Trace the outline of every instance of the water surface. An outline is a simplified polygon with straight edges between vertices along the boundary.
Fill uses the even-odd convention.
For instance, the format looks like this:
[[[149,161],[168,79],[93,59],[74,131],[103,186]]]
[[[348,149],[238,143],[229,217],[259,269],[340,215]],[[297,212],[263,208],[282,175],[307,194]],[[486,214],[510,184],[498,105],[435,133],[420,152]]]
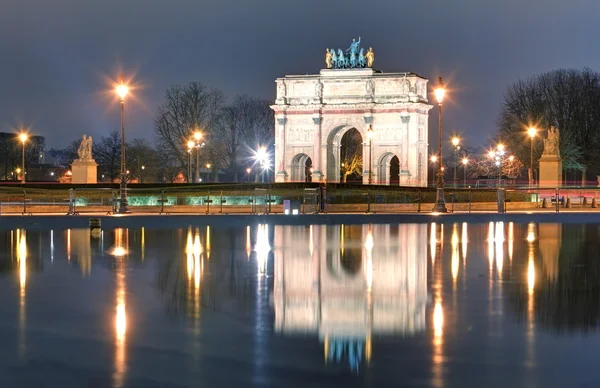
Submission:
[[[116,229],[93,233],[88,229],[0,230],[0,387],[195,387],[199,386],[348,387],[420,386],[425,387],[529,387],[600,386],[600,373],[596,367],[600,341],[597,332],[600,314],[600,225],[518,224],[500,222],[487,224],[448,223],[442,224],[269,226],[257,225],[226,228],[196,227],[177,229]]]

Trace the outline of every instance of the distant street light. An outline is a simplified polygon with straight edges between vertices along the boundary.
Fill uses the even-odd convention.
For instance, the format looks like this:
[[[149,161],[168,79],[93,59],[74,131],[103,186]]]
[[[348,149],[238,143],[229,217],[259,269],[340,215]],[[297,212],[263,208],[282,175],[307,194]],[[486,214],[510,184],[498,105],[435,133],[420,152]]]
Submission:
[[[250,172],[251,174],[251,168],[247,168],[246,170],[247,176],[247,182],[249,182]]]
[[[453,137],[452,140],[453,149],[454,153],[454,169],[453,184],[455,189],[457,186],[457,165],[458,161],[457,160],[458,156],[458,152],[460,149],[459,143],[460,141],[458,137]]]
[[[374,132],[372,124],[371,123],[367,132],[367,136],[369,140],[369,168],[368,183],[372,185],[372,161],[373,157],[372,152],[372,146],[374,134]]]
[[[529,186],[531,187],[533,184],[534,179],[533,178],[533,140],[537,133],[537,129],[531,126],[528,130],[528,134],[530,138],[530,165],[528,177],[529,177]]]
[[[188,166],[187,183],[190,183],[191,179],[192,171],[192,166],[191,168],[192,162],[192,154],[193,148],[195,144],[193,141],[189,141],[187,144],[188,148]]]
[[[21,165],[23,172],[21,182],[23,185],[26,181],[25,172],[25,142],[26,142],[28,138],[27,134],[23,133],[19,134],[19,138],[22,144],[22,167]]]
[[[141,167],[142,172],[141,170],[140,177],[140,183],[143,183],[143,175],[145,168],[145,167],[143,164]]]
[[[211,165],[212,164],[208,163],[206,165],[207,172],[206,173],[206,182],[209,182],[209,176]]]
[[[126,159],[125,150],[124,114],[124,102],[129,90],[128,86],[124,82],[124,77],[122,72],[120,78],[120,82],[116,89],[116,94],[120,97],[121,113],[121,157],[120,201],[118,212],[119,214],[129,213],[127,195]]]
[[[262,170],[261,175],[262,182],[264,182],[264,177],[265,171],[267,171],[270,165],[270,163],[269,156],[265,147],[260,147],[255,153],[255,161],[260,165]]]
[[[445,213],[447,212],[444,196],[444,184],[442,163],[443,159],[442,154],[442,104],[446,91],[446,90],[441,77],[439,77],[437,86],[434,91],[438,104],[439,118],[438,151],[438,155],[440,162],[438,165],[437,184],[436,197],[436,202],[433,210],[436,212]]]

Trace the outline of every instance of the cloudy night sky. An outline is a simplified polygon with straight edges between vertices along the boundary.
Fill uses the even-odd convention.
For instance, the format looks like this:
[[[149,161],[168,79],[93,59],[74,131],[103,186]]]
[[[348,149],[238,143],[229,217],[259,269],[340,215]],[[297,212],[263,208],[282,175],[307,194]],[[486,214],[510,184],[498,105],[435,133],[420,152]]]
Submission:
[[[22,124],[33,127],[31,132],[47,136],[47,147],[63,147],[84,133],[97,137],[119,128],[119,106],[110,89],[110,81],[122,71],[136,83],[135,100],[128,103],[126,121],[128,137],[153,137],[153,117],[167,86],[196,80],[222,90],[228,95],[246,94],[272,100],[276,94],[274,79],[289,74],[317,73],[324,65],[325,47],[347,47],[352,38],[362,37],[363,46],[372,46],[376,53],[375,67],[385,72],[412,71],[430,79],[430,86],[439,74],[444,77],[452,90],[445,112],[444,128],[448,136],[455,130],[470,145],[484,145],[492,137],[505,88],[514,81],[560,67],[600,69],[600,56],[596,42],[600,32],[600,3],[596,0],[497,0],[409,1],[255,0],[103,0],[3,0],[0,6],[0,131],[10,131]],[[432,146],[437,122],[437,114],[433,110],[430,119],[430,137]]]

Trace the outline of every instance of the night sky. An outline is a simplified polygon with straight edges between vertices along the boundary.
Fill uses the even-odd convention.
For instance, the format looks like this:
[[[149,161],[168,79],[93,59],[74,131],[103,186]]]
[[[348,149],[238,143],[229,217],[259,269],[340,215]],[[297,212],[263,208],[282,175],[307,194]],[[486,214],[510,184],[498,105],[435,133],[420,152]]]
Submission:
[[[324,65],[323,59],[325,47],[347,47],[352,38],[362,37],[363,46],[372,46],[376,53],[375,67],[385,72],[412,71],[435,81],[438,75],[444,76],[452,90],[445,108],[444,127],[447,134],[456,131],[471,145],[486,144],[493,134],[505,87],[518,79],[561,67],[600,69],[600,56],[597,41],[600,34],[600,2],[596,0],[456,0],[449,1],[349,0],[277,0],[3,0],[0,4],[0,131],[10,131],[22,124],[30,126],[33,133],[46,136],[48,147],[63,147],[84,133],[98,137],[120,127],[118,102],[110,92],[110,81],[122,71],[136,83],[135,101],[127,101],[126,136],[153,138],[153,117],[167,87],[171,84],[196,80],[223,90],[227,95],[244,94],[270,99],[275,97],[274,79],[289,74],[317,73]],[[435,145],[433,133],[437,126],[437,114],[433,110],[430,120],[430,141]]]

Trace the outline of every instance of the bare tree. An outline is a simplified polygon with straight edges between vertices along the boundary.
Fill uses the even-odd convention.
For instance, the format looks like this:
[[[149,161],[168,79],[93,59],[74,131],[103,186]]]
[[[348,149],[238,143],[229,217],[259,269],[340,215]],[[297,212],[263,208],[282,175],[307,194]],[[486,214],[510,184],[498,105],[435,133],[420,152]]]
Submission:
[[[135,179],[140,183],[149,183],[155,181],[159,169],[158,164],[159,157],[156,151],[152,146],[152,144],[143,138],[134,138],[127,145],[127,150],[126,155],[128,168],[130,172],[129,176],[133,179]]]
[[[167,89],[165,96],[165,103],[159,107],[155,119],[155,129],[158,149],[173,156],[182,169],[187,163],[187,143],[194,131],[201,130],[205,135],[207,147],[211,148],[211,142],[214,132],[215,125],[222,112],[225,101],[224,95],[218,90],[209,88],[198,82],[192,82],[185,85],[174,85]],[[175,160],[169,158],[170,165]]]
[[[518,81],[507,89],[498,123],[500,135],[515,152],[517,157],[528,165],[530,161],[530,141],[526,134],[527,127],[534,126],[544,130],[534,140],[534,165],[539,159],[543,150],[542,138],[546,136],[546,130],[553,125],[560,129],[560,148],[564,170],[581,170],[585,168],[593,170],[595,174],[600,173],[600,155],[597,151],[600,144],[600,74],[587,69],[581,70],[569,70],[559,69],[525,80]]]
[[[96,161],[99,165],[100,173],[105,175],[110,178],[111,181],[115,181],[120,176],[121,148],[121,139],[119,131],[116,130],[111,132],[107,137],[102,137],[99,142],[96,142],[93,146],[93,154]]]
[[[260,147],[271,149],[274,142],[274,117],[268,101],[258,99],[244,95],[235,97],[232,103],[224,109],[217,123],[218,130],[217,134],[218,145],[215,151],[221,154],[221,168],[225,168],[231,179],[237,182],[240,171],[248,165],[255,151]]]

